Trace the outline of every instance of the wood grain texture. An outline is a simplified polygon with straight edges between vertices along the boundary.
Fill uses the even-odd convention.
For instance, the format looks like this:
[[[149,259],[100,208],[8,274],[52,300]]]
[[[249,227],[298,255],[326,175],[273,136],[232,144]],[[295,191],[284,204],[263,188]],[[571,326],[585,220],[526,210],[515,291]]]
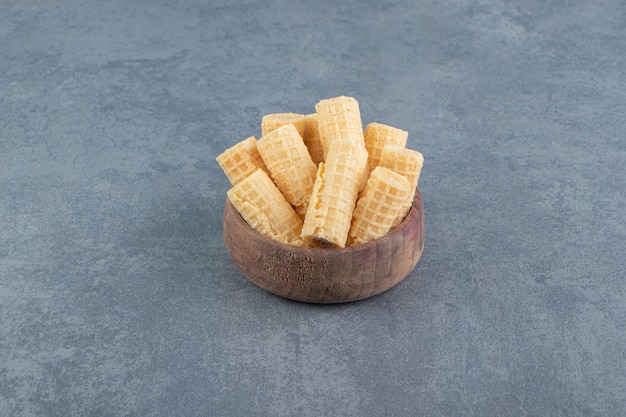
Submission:
[[[302,248],[277,242],[257,232],[247,224],[227,198],[225,203],[223,236],[226,247],[234,263],[249,280],[268,291],[282,297],[298,301],[314,303],[339,303],[364,299],[388,290],[408,276],[419,260],[424,247],[425,225],[423,205],[420,193],[417,189],[411,210],[401,225],[382,238],[362,245],[336,249],[314,248]]]

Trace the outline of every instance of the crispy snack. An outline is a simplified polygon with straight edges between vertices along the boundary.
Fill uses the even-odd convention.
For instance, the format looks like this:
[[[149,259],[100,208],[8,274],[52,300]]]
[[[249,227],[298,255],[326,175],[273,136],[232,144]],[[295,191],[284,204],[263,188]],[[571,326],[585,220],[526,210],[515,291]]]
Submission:
[[[380,159],[379,166],[388,168],[406,177],[411,185],[412,193],[403,204],[403,210],[395,221],[393,227],[397,226],[408,213],[412,204],[415,191],[417,187],[419,178],[424,160],[423,155],[419,152],[408,148],[389,145],[383,147]]]
[[[253,173],[232,187],[227,193],[228,198],[248,224],[261,233],[280,242],[297,245],[301,245],[300,235],[303,222],[283,196],[268,175],[262,169],[258,169]]]
[[[378,238],[401,223],[411,208],[424,159],[421,153],[406,148],[408,132],[382,123],[370,123],[363,129],[358,101],[353,97],[340,96],[321,100],[315,106],[315,113],[305,115],[294,113],[274,113],[263,116],[261,140],[250,137],[227,149],[216,158],[233,186],[228,192],[228,198],[251,226],[273,239],[300,246],[340,248]]]
[[[365,146],[369,154],[368,161],[369,169],[371,170],[375,168],[379,163],[382,150],[385,145],[392,145],[402,147],[406,146],[406,144],[408,137],[408,132],[398,128],[379,123],[369,123],[366,127],[364,133]]]
[[[263,137],[272,131],[286,124],[293,124],[296,128],[300,136],[304,138],[305,132],[305,120],[303,114],[291,113],[274,113],[263,116],[261,125]]]
[[[364,148],[352,140],[335,140],[330,143],[326,161],[319,164],[311,198],[304,222],[301,237],[312,244],[324,247],[345,247],[353,212],[363,176],[363,173],[367,171],[367,154]]]
[[[286,124],[272,131],[260,139],[257,144],[257,148],[275,183],[288,202],[294,206],[305,206],[301,211],[306,211],[315,179],[317,168],[313,162],[303,140],[293,124]]]
[[[403,176],[389,169],[378,166],[371,173],[365,187],[358,200],[354,212],[348,240],[349,245],[355,245],[365,243],[383,236],[391,230],[395,220],[403,209],[403,203],[407,200],[408,196],[413,195],[409,181]]]
[[[328,153],[330,142],[336,140],[352,140],[365,148],[362,124],[358,101],[352,97],[340,96],[319,101],[316,105],[316,109],[318,116],[318,129],[320,138],[324,151],[325,159]]]
[[[228,178],[232,185],[235,185],[255,171],[256,169],[260,168],[269,173],[265,165],[257,148],[257,140],[253,137],[250,137],[232,146],[216,157],[216,160]]]
[[[319,134],[318,125],[318,115],[315,113],[305,115],[305,127],[303,139],[305,144],[307,147],[313,161],[316,165],[323,161],[324,155],[324,151]]]

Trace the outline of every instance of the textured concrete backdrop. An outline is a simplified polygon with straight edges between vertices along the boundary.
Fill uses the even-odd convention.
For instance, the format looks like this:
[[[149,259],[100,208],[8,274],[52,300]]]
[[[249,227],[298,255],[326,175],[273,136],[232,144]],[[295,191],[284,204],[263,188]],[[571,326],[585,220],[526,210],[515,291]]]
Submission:
[[[621,0],[505,1],[496,0],[412,1],[86,1],[0,0],[0,416],[157,416],[161,415],[270,416],[462,416],[619,416],[626,410],[626,74],[626,4]],[[311,112],[317,100],[343,94],[359,99],[364,123],[378,120],[410,131],[408,146],[421,151],[426,160],[420,183],[427,219],[426,251],[413,273],[395,289],[366,301],[336,306],[305,305],[277,298],[253,286],[235,269],[222,243],[222,210],[228,182],[213,159],[225,148],[250,135],[259,135],[261,115],[279,111]]]

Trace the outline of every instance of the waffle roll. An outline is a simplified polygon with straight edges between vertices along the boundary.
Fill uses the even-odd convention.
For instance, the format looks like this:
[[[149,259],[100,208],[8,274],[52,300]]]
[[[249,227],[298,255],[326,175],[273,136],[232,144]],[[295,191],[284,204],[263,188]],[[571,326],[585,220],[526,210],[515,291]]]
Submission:
[[[251,136],[234,145],[226,150],[216,157],[216,160],[228,178],[232,185],[236,185],[240,181],[247,177],[259,168],[263,169],[264,171],[269,172],[266,167],[257,148],[257,141],[255,137]]]
[[[398,225],[410,210],[416,188],[417,188],[420,175],[424,160],[423,156],[420,152],[404,147],[385,145],[382,151],[379,166],[387,168],[406,177],[411,185],[413,191],[411,195],[403,205],[403,210],[399,217],[394,221],[394,227]]]
[[[307,206],[314,184],[317,167],[313,162],[303,140],[293,124],[286,124],[272,131],[260,139],[257,144],[257,148],[275,183],[288,202],[294,206]]]
[[[305,120],[303,114],[291,113],[272,113],[272,114],[263,115],[261,123],[262,137],[274,130],[286,124],[293,124],[296,128],[300,136],[304,138],[305,132]]]
[[[365,146],[369,154],[368,161],[369,169],[371,170],[375,168],[379,163],[382,150],[385,145],[390,145],[402,147],[405,147],[408,137],[408,132],[401,129],[380,123],[373,122],[368,124],[365,128],[364,135]]]
[[[367,167],[367,153],[363,147],[354,141],[337,139],[331,142],[328,151],[325,162],[319,164],[309,205],[305,218],[301,236],[304,240],[321,247],[345,247],[356,201]]]
[[[261,168],[232,187],[227,192],[227,197],[248,224],[256,230],[265,235],[281,242],[301,246],[300,234],[303,222],[275,185],[268,175]]]
[[[371,173],[366,185],[359,198],[354,211],[352,223],[350,228],[348,241],[349,245],[356,245],[368,242],[383,236],[389,232],[393,227],[394,222],[402,212],[404,203],[414,193],[408,180],[403,176],[387,168],[377,166]]]
[[[325,158],[327,157],[330,143],[335,140],[352,140],[365,148],[362,124],[358,101],[351,97],[344,96],[334,97],[335,98],[324,99],[318,102],[315,107],[318,115],[318,129],[320,138],[324,151]]]

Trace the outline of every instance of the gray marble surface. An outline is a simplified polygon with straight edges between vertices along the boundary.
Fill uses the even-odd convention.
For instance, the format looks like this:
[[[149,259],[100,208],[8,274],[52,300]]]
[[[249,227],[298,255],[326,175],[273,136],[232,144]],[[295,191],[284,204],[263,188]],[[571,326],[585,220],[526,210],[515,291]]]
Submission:
[[[622,1],[282,1],[0,1],[0,416],[619,416],[626,410],[626,6]],[[375,120],[410,131],[408,146],[421,151],[426,159],[420,183],[426,214],[426,247],[421,261],[405,281],[382,295],[348,305],[316,306],[280,299],[254,286],[233,266],[222,241],[222,214],[228,182],[213,158],[227,147],[250,135],[260,135],[260,116],[276,111],[312,112],[317,100],[343,94],[359,99],[364,124]]]

